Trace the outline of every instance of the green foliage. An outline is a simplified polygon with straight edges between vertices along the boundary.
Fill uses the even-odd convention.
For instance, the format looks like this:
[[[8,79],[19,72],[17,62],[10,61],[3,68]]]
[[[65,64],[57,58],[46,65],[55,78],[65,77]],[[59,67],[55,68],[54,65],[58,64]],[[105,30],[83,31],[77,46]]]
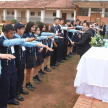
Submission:
[[[43,22],[40,21],[37,21],[36,24],[38,25]]]
[[[12,19],[11,21],[14,25],[17,21],[16,19]]]
[[[103,41],[103,37],[98,34],[97,34],[93,37],[91,37],[91,42],[89,44],[92,46],[97,47],[104,46],[105,42]]]

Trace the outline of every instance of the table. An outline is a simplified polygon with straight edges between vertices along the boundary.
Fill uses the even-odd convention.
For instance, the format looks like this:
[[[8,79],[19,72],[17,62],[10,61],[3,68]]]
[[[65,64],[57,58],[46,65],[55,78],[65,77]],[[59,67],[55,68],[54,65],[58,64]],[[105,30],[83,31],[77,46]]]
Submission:
[[[76,88],[76,93],[80,94],[84,94],[88,97],[89,97],[101,100],[108,103],[108,48],[100,47],[93,47],[89,49],[81,58],[77,67],[77,72],[76,77],[74,82],[74,86],[78,88]]]

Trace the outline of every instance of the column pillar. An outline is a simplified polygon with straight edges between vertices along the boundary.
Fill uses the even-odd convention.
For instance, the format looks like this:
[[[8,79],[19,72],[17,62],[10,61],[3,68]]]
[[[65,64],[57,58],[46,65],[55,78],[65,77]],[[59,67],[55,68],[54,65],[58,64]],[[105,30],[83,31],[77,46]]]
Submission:
[[[102,8],[102,12],[101,17],[104,17],[105,15],[105,8]]]
[[[89,18],[91,15],[91,8],[89,8],[88,15]]]
[[[41,10],[41,22],[44,22],[45,18],[45,10]]]
[[[18,15],[17,10],[18,9],[14,9],[14,19],[18,20],[17,19],[17,13]]]
[[[61,16],[61,10],[56,10],[56,17],[60,18]]]
[[[74,10],[74,22],[76,19],[76,10]]]
[[[29,22],[30,16],[30,11],[31,10],[27,9],[26,16],[26,22]]]
[[[7,12],[6,14],[6,9],[3,9],[3,20],[6,21],[6,16]]]

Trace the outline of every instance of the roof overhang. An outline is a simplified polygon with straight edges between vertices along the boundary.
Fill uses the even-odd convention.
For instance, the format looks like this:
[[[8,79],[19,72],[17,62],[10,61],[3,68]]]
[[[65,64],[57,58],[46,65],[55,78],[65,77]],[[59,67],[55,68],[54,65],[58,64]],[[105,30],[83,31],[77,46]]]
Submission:
[[[102,0],[104,1],[100,0],[72,0],[72,4],[79,6],[77,7],[90,8],[88,7],[95,8],[108,8],[108,0]]]
[[[72,0],[72,2],[108,2],[108,0]]]

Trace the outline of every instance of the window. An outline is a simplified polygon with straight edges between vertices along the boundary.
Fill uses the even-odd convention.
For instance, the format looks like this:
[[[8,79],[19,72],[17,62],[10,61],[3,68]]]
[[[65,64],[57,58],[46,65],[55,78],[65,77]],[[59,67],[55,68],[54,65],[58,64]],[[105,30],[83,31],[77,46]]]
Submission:
[[[38,16],[41,16],[41,12],[38,12]]]
[[[73,14],[72,12],[71,17],[74,17],[74,13]]]
[[[7,15],[9,15],[9,11],[7,11]]]
[[[56,13],[54,11],[53,16],[56,17]]]
[[[12,15],[14,15],[14,12],[12,12]]]
[[[107,17],[108,15],[108,8],[105,8],[105,17]]]
[[[101,13],[102,12],[102,8],[91,8],[91,13]]]
[[[87,8],[79,8],[79,16],[88,16],[88,13],[89,9]]]
[[[35,16],[35,12],[31,12],[31,16]]]

